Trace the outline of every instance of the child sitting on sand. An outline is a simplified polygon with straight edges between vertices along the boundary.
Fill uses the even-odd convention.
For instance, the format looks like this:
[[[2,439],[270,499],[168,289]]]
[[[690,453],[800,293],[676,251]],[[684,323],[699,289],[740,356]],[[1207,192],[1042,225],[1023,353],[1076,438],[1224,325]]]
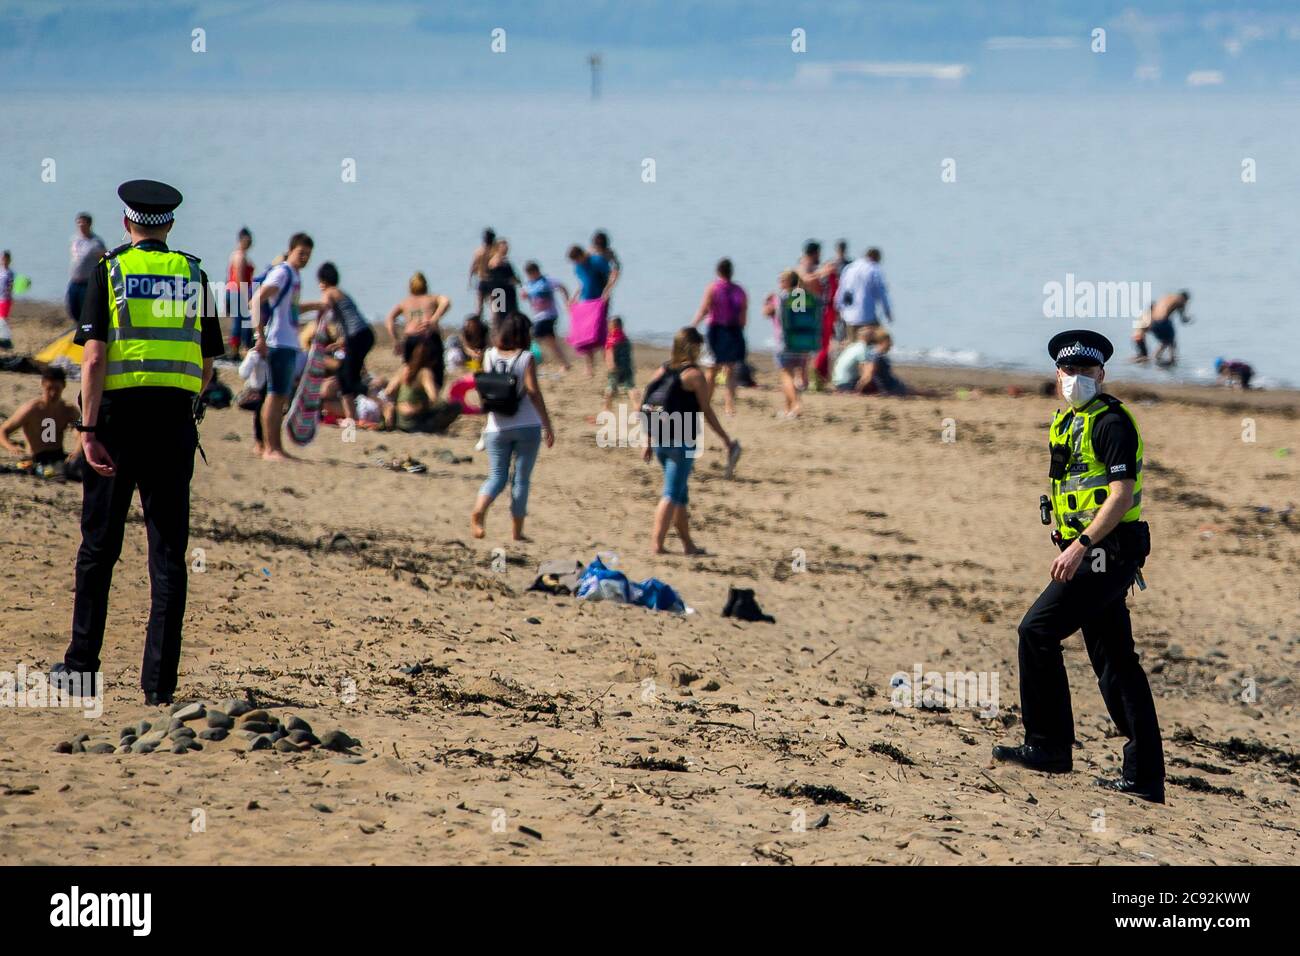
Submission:
[[[607,383],[604,399],[604,410],[611,411],[614,397],[622,390],[628,395],[632,405],[637,405],[631,398],[635,383],[632,343],[625,333],[622,317],[614,316],[610,322],[605,344],[605,360],[607,371]]]

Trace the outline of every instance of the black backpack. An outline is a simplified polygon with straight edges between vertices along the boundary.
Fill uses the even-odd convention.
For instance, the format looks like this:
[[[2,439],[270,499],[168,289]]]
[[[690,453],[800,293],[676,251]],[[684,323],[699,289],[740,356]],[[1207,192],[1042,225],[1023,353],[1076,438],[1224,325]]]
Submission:
[[[677,369],[664,365],[657,377],[647,386],[642,405],[642,411],[647,414],[659,412],[677,412],[682,410],[684,403],[683,388],[681,384],[681,375],[689,366]]]
[[[474,376],[475,390],[478,394],[483,411],[512,417],[518,411],[522,398],[519,378],[514,371],[514,366],[523,353],[521,352],[508,363],[503,360],[496,360],[492,371],[479,372]]]

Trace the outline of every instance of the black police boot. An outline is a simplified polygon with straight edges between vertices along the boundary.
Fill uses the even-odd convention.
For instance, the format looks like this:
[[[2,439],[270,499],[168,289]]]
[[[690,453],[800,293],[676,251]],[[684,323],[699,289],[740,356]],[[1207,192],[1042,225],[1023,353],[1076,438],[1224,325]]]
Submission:
[[[59,662],[52,666],[49,676],[48,681],[51,686],[67,693],[77,692],[84,696],[95,696],[97,691],[97,675],[93,672],[80,672],[71,670],[65,663]]]
[[[156,706],[171,705],[174,698],[170,695],[162,695],[154,691],[145,691],[145,701],[147,706]]]
[[[1161,804],[1165,804],[1165,795],[1163,781],[1147,785],[1143,785],[1124,777],[1113,779],[1097,778],[1096,782],[1098,786],[1108,790],[1138,797],[1149,802]]]
[[[1048,773],[1069,773],[1072,769],[1072,754],[1068,748],[1050,748],[1029,744],[1017,746],[995,745],[991,751],[995,760],[1014,763],[1036,771]]]

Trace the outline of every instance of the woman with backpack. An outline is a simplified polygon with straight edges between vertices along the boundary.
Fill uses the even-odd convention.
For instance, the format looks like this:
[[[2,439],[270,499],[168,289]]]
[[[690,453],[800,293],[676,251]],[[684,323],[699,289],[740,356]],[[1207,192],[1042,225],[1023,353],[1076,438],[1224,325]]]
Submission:
[[[515,312],[504,316],[497,327],[494,344],[483,353],[483,371],[475,376],[475,388],[488,419],[484,432],[484,441],[489,458],[489,476],[480,489],[471,516],[471,532],[475,538],[484,538],[486,511],[510,482],[514,540],[525,541],[524,528],[531,475],[542,441],[548,448],[554,445],[554,434],[533,361],[529,323],[522,314]],[[514,481],[510,481],[510,463],[514,459]]]
[[[643,411],[643,428],[648,432],[644,458],[648,462],[653,452],[664,470],[663,492],[656,510],[652,534],[652,554],[666,554],[664,546],[669,527],[675,527],[687,556],[707,553],[695,545],[690,535],[688,482],[698,450],[701,417],[729,449],[725,476],[731,478],[741,451],[740,444],[726,433],[712,407],[709,383],[697,364],[704,338],[694,326],[680,329],[674,338],[670,359],[646,389]]]

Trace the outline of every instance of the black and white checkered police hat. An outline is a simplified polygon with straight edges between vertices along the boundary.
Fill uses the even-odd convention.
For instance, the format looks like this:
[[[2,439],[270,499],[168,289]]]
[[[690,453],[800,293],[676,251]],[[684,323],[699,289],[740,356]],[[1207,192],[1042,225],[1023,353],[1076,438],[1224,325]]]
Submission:
[[[125,205],[124,214],[130,221],[147,226],[163,225],[172,222],[174,218],[173,212],[183,201],[182,193],[165,183],[149,180],[133,180],[121,184],[118,189],[118,195]]]
[[[1071,330],[1058,333],[1048,343],[1048,354],[1058,366],[1067,365],[1081,366],[1104,365],[1112,356],[1114,349],[1112,344],[1105,336],[1090,330]]]

